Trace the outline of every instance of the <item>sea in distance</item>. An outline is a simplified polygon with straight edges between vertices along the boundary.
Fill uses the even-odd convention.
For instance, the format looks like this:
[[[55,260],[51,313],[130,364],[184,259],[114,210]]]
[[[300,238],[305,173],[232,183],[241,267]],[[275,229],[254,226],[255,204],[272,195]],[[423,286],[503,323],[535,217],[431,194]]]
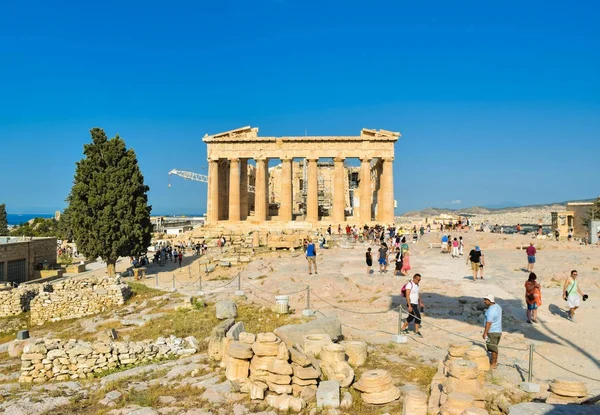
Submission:
[[[7,219],[8,225],[18,226],[27,222],[32,219],[37,218],[53,218],[55,214],[51,213],[31,214],[30,213],[16,214],[7,213]],[[202,214],[187,214],[183,215],[165,214],[162,215],[158,214],[150,214],[153,216],[174,217],[172,216],[181,217],[183,216],[188,217],[195,217],[202,216]]]

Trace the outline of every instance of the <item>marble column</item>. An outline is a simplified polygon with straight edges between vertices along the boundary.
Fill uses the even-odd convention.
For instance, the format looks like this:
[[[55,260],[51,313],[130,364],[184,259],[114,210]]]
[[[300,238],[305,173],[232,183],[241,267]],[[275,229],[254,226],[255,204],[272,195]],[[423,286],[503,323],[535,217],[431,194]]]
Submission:
[[[281,184],[281,200],[279,213],[279,217],[281,221],[292,221],[293,192],[292,183],[292,159],[286,159],[282,159]]]
[[[240,161],[238,158],[230,159],[230,175],[229,198],[229,221],[240,221]]]
[[[318,217],[318,174],[317,159],[308,159],[307,186],[307,197],[306,220],[310,222],[317,222],[319,218]]]
[[[344,176],[345,172],[344,163],[344,158],[334,158],[334,186],[332,187],[333,191],[333,211],[332,219],[335,223],[342,224],[345,220],[345,183],[346,181]]]
[[[371,221],[372,201],[371,176],[370,171],[370,158],[361,158],[360,177],[360,201],[359,214],[361,225]]]
[[[384,158],[383,160],[381,178],[380,176],[381,185],[378,197],[378,208],[381,212],[381,221],[386,225],[394,223],[394,199],[393,176],[393,158]]]
[[[240,159],[240,220],[244,220],[247,218],[249,210],[248,193],[249,193],[248,188],[249,184],[248,177],[248,159]]]
[[[270,180],[269,167],[269,158],[266,158],[265,163],[265,199],[266,219],[264,220],[268,220],[270,216],[270,194],[269,192],[270,188],[269,184]]]
[[[219,185],[219,164],[218,159],[210,159],[209,162],[208,186],[207,209],[207,215],[208,223],[217,223],[219,219],[219,191],[218,193]]]
[[[267,191],[267,185],[266,181],[267,175],[266,171],[267,167],[267,160],[263,158],[261,159],[256,159],[256,171],[255,194],[255,217],[257,221],[262,222],[266,221],[267,213],[267,208],[266,204],[267,200],[266,189]]]

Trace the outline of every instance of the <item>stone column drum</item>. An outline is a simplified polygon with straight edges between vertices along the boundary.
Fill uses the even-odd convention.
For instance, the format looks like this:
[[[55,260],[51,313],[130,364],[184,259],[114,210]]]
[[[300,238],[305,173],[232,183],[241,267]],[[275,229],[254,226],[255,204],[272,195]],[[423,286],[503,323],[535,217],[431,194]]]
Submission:
[[[209,223],[214,223],[218,222],[219,218],[219,172],[219,167],[217,159],[209,160],[209,180],[208,187],[207,210],[208,212],[207,217]]]
[[[361,223],[366,223],[371,221],[372,199],[371,179],[370,170],[370,159],[366,158],[361,158],[360,177],[360,190],[359,188],[360,196],[360,201],[359,214]]]
[[[344,159],[342,158],[334,158],[334,170],[333,203],[333,221],[337,223],[341,223],[345,221],[345,200]]]
[[[380,209],[381,214],[380,219],[384,224],[392,224],[394,221],[394,200],[393,177],[393,158],[383,158],[383,167],[381,177],[381,188],[379,194],[380,200],[378,200],[378,210]]]
[[[279,217],[281,221],[292,221],[293,192],[292,187],[292,158],[282,158],[281,185],[281,199]]]
[[[318,198],[317,159],[308,159],[307,186],[307,197],[306,220],[310,222],[314,222],[318,221]]]
[[[249,191],[248,186],[249,186],[248,175],[248,159],[241,159],[240,162],[240,220],[246,220],[249,212],[248,195]]]
[[[230,176],[229,199],[229,221],[240,221],[240,163],[239,159],[235,158],[230,160]]]
[[[267,192],[266,174],[267,164],[266,159],[262,158],[263,159],[256,159],[256,172],[255,195],[255,219],[260,222],[266,221],[267,213],[267,208],[266,203],[267,199],[266,190]]]

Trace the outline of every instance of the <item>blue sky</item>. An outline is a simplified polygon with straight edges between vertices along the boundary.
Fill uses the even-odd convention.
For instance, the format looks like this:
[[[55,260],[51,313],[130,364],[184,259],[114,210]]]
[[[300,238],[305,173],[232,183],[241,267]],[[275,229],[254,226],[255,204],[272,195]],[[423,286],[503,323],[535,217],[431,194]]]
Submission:
[[[135,149],[148,186],[154,213],[201,213],[205,211],[206,185],[177,178],[169,179],[167,172],[173,168],[202,172],[207,160],[202,136],[247,125],[259,127],[262,135],[355,135],[364,127],[399,131],[403,134],[396,146],[395,179],[396,213],[430,206],[455,207],[513,202],[532,204],[599,196],[598,175],[600,148],[600,2],[543,1],[495,2],[467,1],[391,2],[262,0],[252,1],[119,1],[88,2],[58,1],[5,2],[0,8],[0,199],[10,213],[41,213],[62,209],[91,127],[102,126],[110,137],[117,133]]]

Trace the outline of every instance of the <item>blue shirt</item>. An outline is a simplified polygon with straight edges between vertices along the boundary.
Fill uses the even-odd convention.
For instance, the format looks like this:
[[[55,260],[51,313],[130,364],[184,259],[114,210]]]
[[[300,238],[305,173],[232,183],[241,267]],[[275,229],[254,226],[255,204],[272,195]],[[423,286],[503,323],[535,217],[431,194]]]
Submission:
[[[312,243],[311,243],[307,245],[306,254],[307,257],[311,257],[316,256],[315,251],[315,245]]]
[[[443,242],[448,242],[448,238],[447,236],[443,236],[441,240]]]
[[[487,310],[485,314],[485,326],[489,322],[491,322],[491,326],[489,332],[490,333],[502,333],[502,308],[497,304],[492,304]]]

